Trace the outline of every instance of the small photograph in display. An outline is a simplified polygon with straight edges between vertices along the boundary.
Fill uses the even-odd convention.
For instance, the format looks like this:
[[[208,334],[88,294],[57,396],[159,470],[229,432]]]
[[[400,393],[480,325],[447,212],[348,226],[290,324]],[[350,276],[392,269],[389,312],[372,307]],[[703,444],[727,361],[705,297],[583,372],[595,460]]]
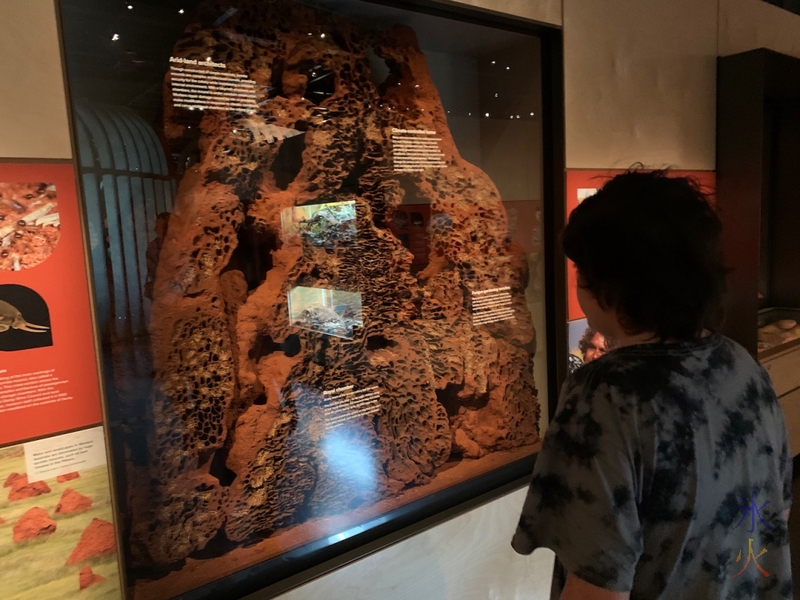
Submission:
[[[34,267],[43,262],[53,253],[60,236],[60,223],[55,185],[43,182],[23,183],[8,183],[0,182],[0,271],[16,271]]]
[[[52,346],[53,344],[50,326],[50,317],[47,305],[41,296],[31,289],[20,285],[8,284],[0,286],[0,351],[15,351]]]
[[[361,294],[357,292],[349,292],[324,288],[313,288],[298,286],[290,290],[288,297],[289,314],[291,323],[297,327],[337,337],[353,340],[355,328],[363,326],[363,320]]]
[[[91,600],[119,599],[121,595],[108,472],[106,465],[55,474],[45,479],[28,476],[24,444],[0,449],[0,556],[4,560],[0,573],[1,597],[8,600],[72,598]]]
[[[297,235],[301,236],[303,241],[313,246],[331,249],[356,245],[357,241],[356,210],[355,201],[347,201],[290,207],[282,210],[281,219],[284,236],[287,240]]]
[[[588,326],[588,321],[584,318],[568,322],[568,332],[570,353],[568,357],[568,369],[570,373],[604,355],[614,349],[613,341],[607,338],[601,333]]]

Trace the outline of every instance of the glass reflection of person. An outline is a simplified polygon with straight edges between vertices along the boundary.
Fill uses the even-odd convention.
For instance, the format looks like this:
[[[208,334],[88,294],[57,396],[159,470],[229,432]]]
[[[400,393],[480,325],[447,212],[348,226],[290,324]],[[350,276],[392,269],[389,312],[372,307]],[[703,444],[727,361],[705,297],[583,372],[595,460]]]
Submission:
[[[579,343],[579,349],[583,356],[583,363],[587,364],[604,355],[612,349],[610,343],[602,333],[588,326],[585,332]]]
[[[786,599],[793,597],[788,524],[792,492],[792,461],[785,421],[768,374],[738,343],[712,332],[721,321],[727,271],[722,260],[721,223],[713,207],[694,181],[659,172],[633,171],[613,178],[572,212],[562,238],[565,254],[578,267],[578,299],[590,327],[615,341],[616,349],[573,372],[566,380],[536,463],[512,547],[525,555],[542,546],[552,549],[559,560],[558,578],[564,582],[561,600],[719,600],[731,598]],[[763,571],[747,565],[756,558]],[[751,528],[737,525],[749,517]]]

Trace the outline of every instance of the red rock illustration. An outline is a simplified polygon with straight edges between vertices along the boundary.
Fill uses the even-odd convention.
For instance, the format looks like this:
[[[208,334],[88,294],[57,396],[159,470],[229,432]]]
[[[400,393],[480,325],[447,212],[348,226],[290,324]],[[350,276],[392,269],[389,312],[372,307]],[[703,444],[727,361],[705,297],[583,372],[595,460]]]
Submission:
[[[66,562],[67,565],[76,564],[88,559],[103,556],[115,552],[116,548],[116,544],[114,528],[112,524],[106,521],[94,518],[82,534],[80,539],[77,545],[70,555]]]
[[[1,516],[0,519],[0,525],[4,524],[6,521]]]
[[[22,475],[15,479],[11,486],[8,498],[11,502],[34,497],[51,492],[49,486],[43,481],[39,481],[28,483],[27,475]]]
[[[4,483],[3,488],[12,487],[17,480],[23,477],[27,479],[25,475],[20,475],[19,473],[13,472],[7,478]]]
[[[14,526],[13,531],[13,542],[19,542],[45,535],[50,535],[56,531],[57,525],[49,516],[46,510],[38,507],[34,507],[27,511]]]
[[[80,512],[89,509],[92,504],[92,499],[77,492],[70,488],[67,488],[64,492],[56,508],[56,513],[63,514],[68,514]]]
[[[105,577],[97,574],[93,573],[90,567],[86,566],[81,569],[79,575],[79,581],[80,589],[82,590],[96,583],[101,583],[99,582],[105,581]]]
[[[71,480],[78,479],[81,475],[77,472],[72,472],[57,476],[57,483],[64,483]]]

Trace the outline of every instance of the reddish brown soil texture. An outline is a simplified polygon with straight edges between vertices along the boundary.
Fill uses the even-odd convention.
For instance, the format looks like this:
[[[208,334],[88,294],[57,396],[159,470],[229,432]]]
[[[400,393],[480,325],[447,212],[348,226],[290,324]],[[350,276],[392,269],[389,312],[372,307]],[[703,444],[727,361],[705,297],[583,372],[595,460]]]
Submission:
[[[40,536],[49,535],[56,531],[57,525],[49,516],[46,510],[38,507],[34,507],[27,511],[14,526],[13,531],[13,542],[20,542],[32,539]]]
[[[57,483],[64,483],[73,480],[78,479],[81,475],[77,472],[68,473],[61,475],[57,476]]]
[[[1,516],[0,519],[0,525],[4,524],[6,521]]]
[[[26,220],[27,216],[47,204],[51,205],[50,213],[58,213],[56,190],[44,183],[0,183],[0,270],[17,270],[33,267],[44,261],[51,255],[57,244],[60,236],[60,227],[59,223],[44,225]]]
[[[140,580],[135,583],[133,598],[137,600],[169,600],[188,590],[193,589],[239,571],[244,567],[269,559],[329,535],[333,531],[344,531],[400,507],[452,486],[472,477],[478,476],[538,451],[541,445],[541,440],[534,445],[521,447],[513,450],[491,453],[479,459],[465,459],[455,464],[449,463],[432,480],[429,485],[409,488],[392,497],[384,499],[375,504],[362,506],[348,513],[312,519],[297,525],[280,530],[270,537],[253,544],[237,548],[224,556],[210,559],[188,559],[183,567],[157,580]]]
[[[11,486],[8,498],[11,502],[39,496],[51,492],[49,486],[43,481],[28,483],[27,475],[24,474],[14,480]]]
[[[79,563],[86,560],[106,555],[115,552],[116,548],[115,534],[113,525],[106,521],[94,518],[84,531],[77,545],[70,555],[66,562],[67,565]]]
[[[105,577],[97,574],[93,573],[90,567],[86,566],[81,569],[79,575],[79,585],[80,591],[96,583],[101,583],[99,582],[105,581]]]
[[[67,488],[64,492],[56,508],[56,513],[63,514],[70,514],[85,511],[92,507],[92,499],[77,492],[70,488]]]
[[[173,564],[204,548],[216,535],[235,543],[273,535],[305,521],[365,509],[410,489],[424,490],[452,455],[475,459],[535,444],[538,439],[539,406],[532,374],[535,333],[525,297],[528,280],[527,262],[515,249],[498,189],[485,173],[461,157],[449,131],[446,114],[413,31],[404,25],[381,31],[363,29],[351,20],[289,1],[242,0],[235,13],[213,31],[203,28],[219,16],[215,3],[202,4],[171,55],[188,59],[223,57],[229,72],[244,74],[256,82],[259,109],[250,116],[215,110],[190,112],[173,106],[169,74],[164,85],[165,136],[176,154],[193,142],[199,150],[199,161],[185,172],[159,255],[154,284],[151,326],[156,391],[149,400],[154,429],[148,439],[148,464],[128,467],[132,562],[139,567]],[[349,340],[293,326],[286,295],[297,286],[360,293],[364,322]],[[283,237],[280,211],[298,205],[351,201],[356,208],[357,246],[315,247],[306,236]],[[412,273],[413,256],[386,227],[403,199],[431,205],[429,265],[422,273]],[[393,129],[434,131],[447,166],[405,174],[393,171],[392,136]],[[336,430],[326,426],[324,391],[349,386],[379,390],[378,412],[354,418]],[[514,319],[485,325],[472,323],[471,292],[503,287],[510,289]],[[253,251],[236,255],[240,240],[258,240],[265,272],[244,267]],[[387,80],[378,86],[369,78],[372,52],[391,68]],[[271,139],[271,127],[303,131],[302,143],[290,151],[297,139]],[[329,72],[322,95],[310,79]],[[289,173],[284,166],[287,152],[295,152],[296,168]]]

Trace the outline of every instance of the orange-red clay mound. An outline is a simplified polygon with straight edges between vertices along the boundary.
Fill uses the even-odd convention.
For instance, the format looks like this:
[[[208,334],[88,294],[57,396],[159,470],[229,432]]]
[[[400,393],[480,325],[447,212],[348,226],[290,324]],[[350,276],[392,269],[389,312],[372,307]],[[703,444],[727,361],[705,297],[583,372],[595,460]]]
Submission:
[[[92,504],[92,499],[77,492],[71,488],[67,488],[62,495],[55,512],[61,514],[70,514],[84,511],[90,508]]]
[[[88,559],[101,556],[112,553],[116,550],[116,543],[113,525],[106,521],[94,518],[87,528],[83,532],[77,545],[70,555],[66,562],[67,565],[79,563]]]
[[[93,573],[90,567],[87,566],[82,568],[79,575],[80,589],[82,590],[96,583],[99,583],[106,580],[104,577],[97,574]]]
[[[27,475],[23,474],[14,480],[11,485],[11,490],[8,497],[9,501],[15,501],[35,497],[47,493],[51,491],[48,485],[43,481],[38,481],[30,483],[28,481]]]
[[[13,542],[20,542],[45,535],[49,535],[55,532],[57,525],[43,508],[35,507],[27,511],[14,526],[13,531]]]
[[[57,483],[64,483],[71,480],[78,479],[80,476],[78,472],[72,472],[57,476]]]
[[[5,481],[3,486],[4,488],[8,487],[12,487],[17,480],[24,477],[27,479],[25,475],[21,475],[18,473],[14,472],[9,475]]]

